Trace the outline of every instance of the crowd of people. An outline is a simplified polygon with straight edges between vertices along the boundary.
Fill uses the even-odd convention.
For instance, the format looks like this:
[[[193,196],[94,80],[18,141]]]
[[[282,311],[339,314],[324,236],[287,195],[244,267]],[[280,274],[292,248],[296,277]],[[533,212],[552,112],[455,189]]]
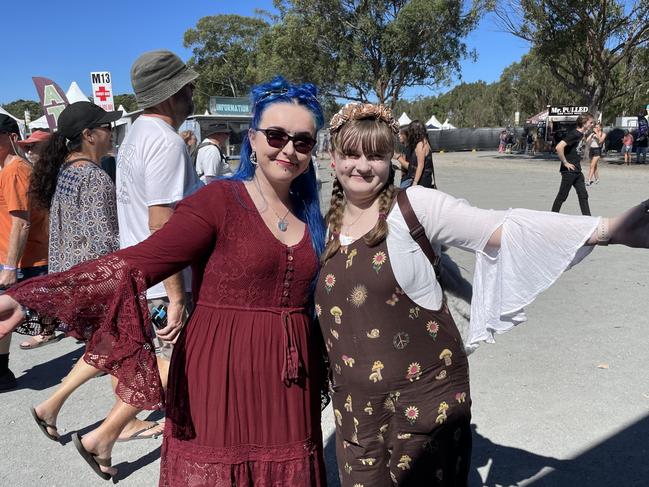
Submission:
[[[141,113],[117,151],[115,183],[100,166],[112,149],[111,124],[122,115],[85,102],[72,103],[61,112],[56,134],[34,134],[22,143],[15,121],[0,114],[0,287],[0,390],[11,390],[17,382],[9,367],[9,342],[14,330],[33,337],[30,348],[55,341],[61,333],[85,342],[85,354],[51,396],[30,410],[34,422],[46,437],[58,443],[57,417],[65,402],[81,384],[101,373],[111,374],[114,405],[97,428],[72,438],[78,454],[96,474],[107,480],[118,474],[111,461],[116,442],[163,436],[159,484],[165,486],[273,485],[325,486],[321,409],[331,398],[335,418],[338,468],[342,486],[466,486],[471,458],[471,399],[466,351],[525,320],[523,308],[598,245],[618,244],[649,249],[649,200],[613,218],[565,215],[521,209],[483,210],[436,189],[432,153],[424,125],[415,121],[402,131],[387,107],[356,103],[344,106],[328,123],[334,180],[330,208],[323,219],[312,153],[325,122],[315,85],[294,85],[279,77],[252,89],[253,119],[243,141],[239,166],[232,172],[223,150],[230,131],[225,125],[210,126],[201,142],[177,130],[193,111],[193,83],[198,75],[170,51],[151,51],[137,58],[130,77]],[[439,257],[442,247],[456,247],[476,254],[470,332],[463,342],[447,305]],[[571,154],[593,117],[584,115],[574,137],[560,143],[563,181],[556,212],[572,184],[584,185]],[[143,409],[164,409],[165,425],[136,418]],[[394,185],[394,159],[404,172],[400,189]],[[397,137],[405,150],[395,151]]]

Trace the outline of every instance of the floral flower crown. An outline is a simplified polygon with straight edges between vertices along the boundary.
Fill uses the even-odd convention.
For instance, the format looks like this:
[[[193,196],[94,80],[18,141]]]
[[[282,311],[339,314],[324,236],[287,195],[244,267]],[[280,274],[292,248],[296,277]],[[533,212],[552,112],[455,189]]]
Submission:
[[[352,103],[348,103],[335,114],[331,119],[329,129],[330,133],[336,132],[346,123],[352,120],[371,119],[376,119],[386,123],[396,135],[399,131],[399,125],[392,115],[391,109],[383,105]]]

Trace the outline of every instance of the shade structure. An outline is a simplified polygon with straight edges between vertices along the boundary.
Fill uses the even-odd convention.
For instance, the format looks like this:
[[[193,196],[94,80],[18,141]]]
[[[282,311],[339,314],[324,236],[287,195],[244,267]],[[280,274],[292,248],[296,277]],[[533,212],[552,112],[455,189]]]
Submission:
[[[411,120],[405,112],[404,111],[400,117],[399,116],[398,122],[401,127],[405,126],[411,123]]]
[[[435,115],[432,115],[429,120],[425,124],[427,128],[434,129],[438,129],[442,127],[442,123],[437,119]]]

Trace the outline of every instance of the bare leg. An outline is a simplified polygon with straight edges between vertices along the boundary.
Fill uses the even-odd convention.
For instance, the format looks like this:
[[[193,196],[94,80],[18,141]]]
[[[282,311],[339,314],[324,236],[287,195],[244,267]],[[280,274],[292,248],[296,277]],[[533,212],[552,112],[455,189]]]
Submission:
[[[152,421],[144,421],[134,416],[124,427],[119,436],[118,439],[122,440],[126,440],[138,432],[142,432],[137,436],[156,437],[160,435],[164,432],[164,423],[156,425],[156,423]],[[117,385],[117,379],[112,375],[111,380],[113,390],[114,392]],[[119,400],[119,396],[115,395],[116,400]],[[147,429],[145,433],[141,431]],[[140,412],[140,409],[136,414]]]
[[[592,159],[591,163],[591,167],[593,171],[593,179],[597,181],[599,180],[598,161],[599,163],[600,157],[601,156],[596,156]]]
[[[140,410],[117,399],[115,404],[106,418],[99,427],[87,434],[82,439],[82,443],[85,449],[98,457],[106,459],[111,457],[114,444],[121,432],[128,423],[133,420]],[[107,467],[101,466],[101,470],[111,475],[115,475],[118,471],[113,467]]]
[[[594,156],[590,161],[588,178],[587,183],[591,184],[590,183],[594,180],[594,162],[596,159]]]
[[[36,415],[47,423],[52,425],[56,425],[57,418],[61,408],[69,396],[79,387],[90,379],[96,376],[101,371],[90,365],[82,358],[78,361],[59,387],[51,396],[39,405],[35,407]],[[49,433],[56,436],[57,431],[48,428]]]

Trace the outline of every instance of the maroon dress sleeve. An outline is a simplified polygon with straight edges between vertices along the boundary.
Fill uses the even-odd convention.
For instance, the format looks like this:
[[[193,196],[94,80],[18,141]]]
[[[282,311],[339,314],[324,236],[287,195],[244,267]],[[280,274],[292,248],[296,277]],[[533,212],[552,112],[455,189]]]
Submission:
[[[225,214],[222,200],[218,197],[223,191],[223,185],[233,183],[213,183],[177,205],[172,217],[163,228],[141,243],[104,257],[77,265],[67,271],[31,279],[13,287],[6,293],[23,305],[48,318],[57,318],[65,324],[66,332],[72,336],[87,341],[85,359],[87,363],[116,377],[118,381],[116,393],[125,402],[141,409],[159,409],[162,405],[162,390],[153,349],[153,333],[146,298],[146,289],[201,259],[213,250],[217,235],[217,228]]]

